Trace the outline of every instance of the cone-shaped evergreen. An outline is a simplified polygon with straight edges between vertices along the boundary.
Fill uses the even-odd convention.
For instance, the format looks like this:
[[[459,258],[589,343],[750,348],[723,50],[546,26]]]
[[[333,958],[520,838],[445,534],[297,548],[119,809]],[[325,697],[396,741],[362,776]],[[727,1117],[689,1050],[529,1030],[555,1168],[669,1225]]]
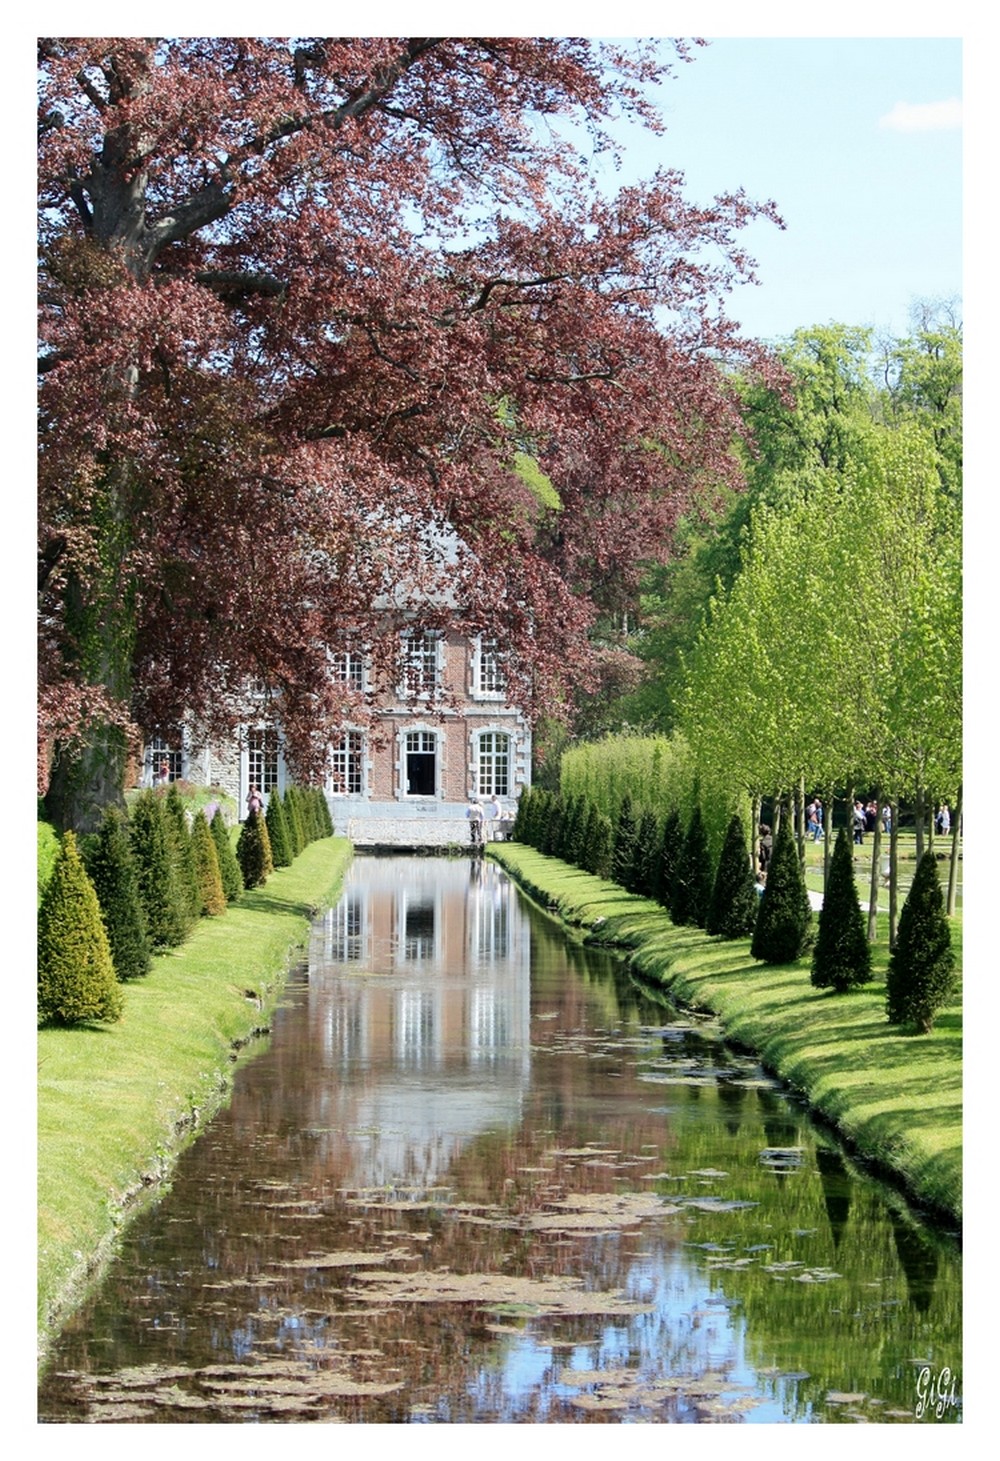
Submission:
[[[306,847],[305,833],[295,794],[295,788],[290,785],[286,788],[283,798],[283,808],[290,849],[294,860]],[[271,796],[277,797],[278,793],[276,788]]]
[[[955,983],[955,960],[948,921],[945,913],[935,857],[931,851],[925,851],[918,865],[912,885],[900,915],[896,946],[890,957],[887,975],[887,1010],[889,1022],[895,1024],[914,1023],[924,1034],[932,1029],[936,1014],[952,994]]]
[[[281,797],[272,794],[269,800],[265,817],[270,843],[273,862],[275,867],[288,867],[293,859]]]
[[[208,916],[217,916],[225,912],[227,902],[221,878],[221,873],[216,846],[203,811],[199,810],[195,815],[191,832],[192,849],[201,895],[201,914]]]
[[[653,809],[645,808],[639,818],[636,836],[631,886],[631,890],[647,897],[654,897],[658,879],[658,871],[662,837],[659,819]]]
[[[816,987],[830,987],[841,993],[871,980],[871,950],[856,888],[852,844],[848,839],[846,829],[842,827],[838,833],[833,853],[812,955],[811,982]]]
[[[525,831],[528,821],[531,800],[534,794],[530,787],[522,790],[518,800],[514,821],[510,835],[510,840],[522,844],[526,843]]]
[[[742,822],[738,814],[734,814],[728,826],[715,879],[706,927],[708,934],[734,940],[752,934],[756,920],[759,898],[751,865]]]
[[[683,826],[679,811],[675,807],[667,815],[662,833],[659,876],[656,896],[663,906],[672,911],[676,888],[676,881],[683,839]]]
[[[108,807],[86,859],[86,868],[97,895],[117,978],[127,980],[145,975],[151,967],[151,953],[140,895],[138,877],[125,817],[118,808]]]
[[[155,950],[180,944],[186,935],[188,925],[180,893],[163,799],[151,790],[140,794],[133,804],[130,819],[130,837],[139,885],[139,891],[151,947]]]
[[[324,838],[335,836],[335,832],[328,799],[325,790],[318,788],[316,793],[319,812],[320,836]]]
[[[586,816],[586,808],[582,796],[574,796],[569,798],[562,826],[560,855],[564,861],[573,865],[579,865],[582,843],[583,828]]]
[[[804,953],[810,941],[812,915],[790,817],[782,820],[770,860],[764,892],[760,900],[751,946],[751,956],[768,963],[783,964],[793,962]]]
[[[242,875],[221,809],[216,811],[210,825],[210,829],[216,849],[223,888],[228,903],[238,898],[244,887]]]
[[[540,830],[540,836],[538,844],[539,850],[547,855],[558,856],[561,843],[561,832],[564,814],[564,810],[562,800],[558,793],[550,793],[548,809],[544,825]]]
[[[267,877],[266,865],[267,861],[263,838],[266,833],[266,824],[262,816],[256,811],[251,811],[242,825],[236,849],[236,855],[245,888],[249,889],[265,884]]]
[[[171,840],[182,909],[186,920],[185,937],[201,915],[201,894],[184,804],[175,782],[171,783],[164,801],[168,834]]]
[[[679,925],[687,924],[704,927],[707,921],[713,890],[714,878],[706,831],[699,806],[695,805],[679,855],[674,891],[674,901],[671,910],[672,920]]]
[[[121,1017],[123,1001],[97,896],[80,857],[73,832],[63,835],[62,844],[40,905],[38,917],[38,1021],[68,1024],[113,1021]]]
[[[637,825],[630,795],[626,793],[621,804],[614,828],[613,850],[611,876],[614,881],[624,888],[629,888],[633,876],[636,849]]]
[[[592,817],[588,818],[587,839],[588,871],[601,878],[610,879],[612,875],[615,836],[614,827],[609,817],[594,808]]]

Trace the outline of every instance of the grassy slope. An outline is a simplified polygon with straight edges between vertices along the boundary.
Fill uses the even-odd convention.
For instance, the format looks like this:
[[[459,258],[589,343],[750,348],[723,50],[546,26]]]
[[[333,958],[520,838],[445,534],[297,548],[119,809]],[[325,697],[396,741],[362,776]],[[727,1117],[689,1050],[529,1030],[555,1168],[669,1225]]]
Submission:
[[[203,919],[183,946],[156,958],[151,974],[126,986],[125,1017],[113,1026],[38,1031],[38,1308],[40,1351],[109,1255],[114,1237],[143,1194],[154,1190],[185,1143],[226,1098],[235,1053],[266,1025],[283,983],[292,952],[302,946],[314,911],[331,903],[351,855],[350,843],[330,839],[312,843],[289,868],[278,870],[262,888],[248,892],[219,919]]]
[[[886,950],[876,945],[874,983],[843,996],[811,987],[808,958],[787,966],[765,966],[749,957],[749,940],[712,940],[699,929],[675,927],[660,906],[519,844],[497,844],[489,851],[538,901],[593,940],[621,948],[634,971],[647,983],[660,985],[680,1002],[718,1012],[729,1038],[757,1052],[768,1067],[792,1085],[865,1156],[895,1175],[918,1201],[959,1221],[962,1213],[962,993],[940,1014],[929,1037],[903,1033],[886,1022],[884,983]],[[961,969],[960,927],[953,932]]]

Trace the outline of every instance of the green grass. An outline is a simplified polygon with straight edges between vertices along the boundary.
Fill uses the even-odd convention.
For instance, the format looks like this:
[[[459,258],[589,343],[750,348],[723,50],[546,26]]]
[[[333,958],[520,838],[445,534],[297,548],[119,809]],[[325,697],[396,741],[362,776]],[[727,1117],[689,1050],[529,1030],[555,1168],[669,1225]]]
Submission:
[[[267,1025],[294,951],[303,946],[313,914],[332,902],[352,853],[350,844],[337,838],[312,843],[289,867],[275,872],[264,887],[247,892],[219,918],[203,919],[184,945],[156,958],[150,975],[125,985],[125,1014],[120,1023],[103,1027],[47,1028],[38,1031],[38,1299],[39,1353],[43,1357],[53,1335],[100,1272],[124,1223],[168,1174],[177,1154],[227,1097],[236,1055]]]
[[[644,984],[662,988],[680,1003],[718,1013],[728,1038],[756,1052],[768,1068],[789,1083],[867,1159],[894,1176],[917,1202],[960,1222],[962,1211],[962,1014],[961,981],[953,1001],[938,1015],[932,1034],[919,1035],[888,1025],[885,1012],[885,971],[888,963],[887,916],[880,914],[873,960],[874,982],[845,995],[816,989],[810,983],[808,957],[788,966],[767,966],[749,957],[750,940],[714,940],[696,928],[677,928],[659,905],[519,844],[493,844],[489,852],[538,901],[591,941],[620,949]],[[962,922],[959,915],[952,922],[952,941],[961,975]]]

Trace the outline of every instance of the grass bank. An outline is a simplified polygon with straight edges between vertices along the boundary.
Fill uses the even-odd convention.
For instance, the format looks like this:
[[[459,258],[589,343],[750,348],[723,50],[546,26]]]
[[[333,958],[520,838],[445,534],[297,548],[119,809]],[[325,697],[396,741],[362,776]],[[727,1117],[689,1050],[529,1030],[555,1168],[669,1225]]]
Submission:
[[[768,1069],[788,1083],[868,1161],[898,1182],[914,1200],[937,1216],[962,1223],[962,1024],[961,983],[954,1000],[939,1014],[931,1035],[908,1034],[888,1024],[885,1012],[886,929],[874,949],[873,983],[845,995],[816,989],[810,983],[808,958],[783,966],[763,965],[749,956],[749,940],[721,941],[696,928],[677,928],[659,905],[520,844],[492,844],[489,852],[535,900],[591,942],[619,949],[631,969],[646,985],[664,989],[675,1001],[719,1014],[728,1039],[757,1053]],[[961,973],[961,920],[951,926]]]
[[[248,891],[222,917],[202,920],[182,947],[155,957],[151,974],[126,984],[124,1018],[115,1025],[38,1031],[38,1310],[39,1358],[43,1360],[54,1335],[102,1270],[125,1223],[168,1176],[177,1155],[227,1098],[235,1063],[267,1025],[293,957],[305,942],[312,916],[333,901],[353,850],[342,838],[312,842],[289,867],[276,871],[263,887]]]

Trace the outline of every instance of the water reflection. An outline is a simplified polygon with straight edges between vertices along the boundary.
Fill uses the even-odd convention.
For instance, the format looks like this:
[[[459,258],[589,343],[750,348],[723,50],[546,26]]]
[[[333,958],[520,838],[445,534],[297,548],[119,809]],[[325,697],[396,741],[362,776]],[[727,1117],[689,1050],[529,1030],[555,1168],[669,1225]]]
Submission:
[[[490,863],[392,858],[356,861],[338,907],[314,926],[308,968],[291,978],[269,1048],[239,1073],[232,1103],[183,1158],[170,1194],[129,1233],[121,1260],[63,1337],[40,1398],[41,1418],[108,1421],[560,1421],[750,1422],[914,1420],[918,1365],[961,1371],[959,1262],[953,1250],[857,1174],[749,1058],[722,1046],[712,1022],[649,1003],[614,960],[570,943]]]

